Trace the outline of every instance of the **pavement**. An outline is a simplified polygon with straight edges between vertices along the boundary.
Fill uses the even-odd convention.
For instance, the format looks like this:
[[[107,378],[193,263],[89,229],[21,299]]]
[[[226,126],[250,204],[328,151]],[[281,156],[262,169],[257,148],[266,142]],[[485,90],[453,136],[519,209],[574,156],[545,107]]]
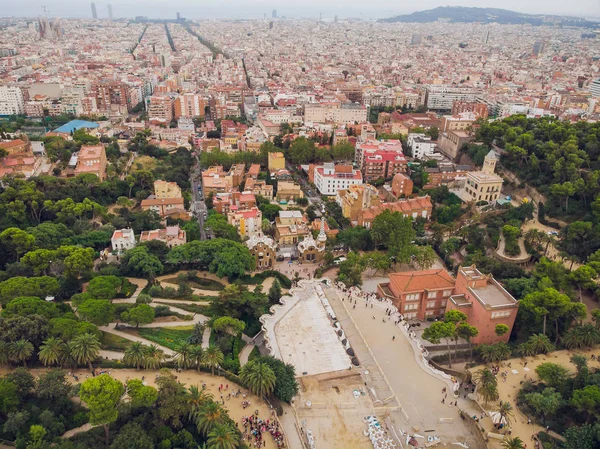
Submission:
[[[145,345],[155,345],[160,349],[164,351],[165,355],[170,356],[174,356],[175,352],[167,347],[161,346],[151,341],[136,335],[121,331],[115,329],[116,323],[111,323],[106,326],[101,326],[98,328],[102,331],[110,333],[132,341],[139,342]],[[180,322],[176,325],[181,326],[183,322]]]

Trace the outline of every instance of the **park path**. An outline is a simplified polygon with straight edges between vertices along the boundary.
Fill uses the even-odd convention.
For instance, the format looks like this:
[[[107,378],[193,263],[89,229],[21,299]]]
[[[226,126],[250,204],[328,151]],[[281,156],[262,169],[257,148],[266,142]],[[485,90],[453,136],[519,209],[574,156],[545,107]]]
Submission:
[[[64,433],[61,437],[61,438],[66,439],[68,439],[81,433],[84,433],[90,430],[94,427],[98,427],[90,424],[91,423],[87,423],[81,426],[70,430]]]
[[[124,353],[122,352],[110,350],[100,350],[99,354],[101,358],[111,360],[122,360]]]
[[[202,342],[201,344],[202,348],[206,349],[207,348],[210,346],[210,342],[211,328],[207,326],[206,326],[203,333]]]
[[[528,261],[532,257],[526,250],[523,237],[518,238],[518,243],[520,250],[520,254],[516,256],[512,256],[505,253],[505,246],[506,240],[502,233],[500,233],[498,245],[496,253],[503,258],[516,262]]]
[[[242,349],[239,354],[239,358],[240,366],[244,366],[248,361],[249,356],[255,346],[251,344],[246,344]]]
[[[155,297],[157,298],[153,298],[153,301],[159,301],[164,303],[173,304],[178,304],[199,305],[210,305],[212,301],[198,301],[188,300],[174,299],[170,299]]]
[[[156,343],[136,335],[132,335],[132,334],[115,329],[116,323],[111,323],[107,326],[101,326],[98,328],[102,331],[110,333],[132,341],[139,342],[148,346],[153,345],[164,351],[165,355],[171,356],[176,355],[174,351],[166,347],[159,345]],[[180,326],[183,325],[180,323],[176,323]]]

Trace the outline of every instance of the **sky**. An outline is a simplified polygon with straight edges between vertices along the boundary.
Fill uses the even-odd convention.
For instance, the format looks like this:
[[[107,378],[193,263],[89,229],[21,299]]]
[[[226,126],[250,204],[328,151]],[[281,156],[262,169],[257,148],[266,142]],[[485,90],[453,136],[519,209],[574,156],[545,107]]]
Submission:
[[[114,17],[132,17],[138,15],[143,15],[153,19],[164,18],[174,18],[177,12],[188,19],[245,18],[262,18],[265,12],[269,18],[272,10],[277,9],[278,17],[318,17],[321,12],[324,19],[331,18],[338,14],[339,18],[358,17],[365,19],[381,18],[449,5],[448,1],[432,0],[407,1],[403,0],[303,0],[299,1],[283,0],[111,0]],[[600,18],[600,0],[574,0],[570,1],[558,0],[505,0],[501,2],[489,0],[456,0],[449,4],[457,6],[498,7],[525,13],[566,15],[590,18]],[[0,0],[0,17],[15,16],[35,17],[43,13],[43,5],[47,6],[50,16],[54,17],[91,18],[91,8],[89,0]],[[95,1],[99,18],[107,18],[107,0]]]

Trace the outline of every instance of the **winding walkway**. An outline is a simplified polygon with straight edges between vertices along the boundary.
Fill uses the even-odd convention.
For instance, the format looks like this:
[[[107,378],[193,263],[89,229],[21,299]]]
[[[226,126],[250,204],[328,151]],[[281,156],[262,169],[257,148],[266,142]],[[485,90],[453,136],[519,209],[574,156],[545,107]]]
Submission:
[[[526,250],[523,237],[518,238],[518,243],[520,250],[520,254],[516,256],[511,256],[505,253],[505,246],[506,242],[505,238],[501,232],[499,239],[498,247],[496,250],[496,255],[500,258],[507,261],[519,264],[520,263],[527,263],[531,259],[531,255]]]
[[[116,323],[111,323],[106,326],[101,326],[98,328],[102,331],[116,335],[128,340],[141,343],[149,346],[154,345],[160,349],[164,351],[165,355],[171,356],[175,355],[175,352],[167,347],[161,346],[151,341],[136,335],[134,335],[121,331],[117,330],[115,327]],[[182,325],[179,322],[178,325]]]
[[[240,366],[244,366],[248,361],[248,359],[252,351],[255,347],[254,345],[250,344],[246,344],[242,349],[239,354],[239,358]]]

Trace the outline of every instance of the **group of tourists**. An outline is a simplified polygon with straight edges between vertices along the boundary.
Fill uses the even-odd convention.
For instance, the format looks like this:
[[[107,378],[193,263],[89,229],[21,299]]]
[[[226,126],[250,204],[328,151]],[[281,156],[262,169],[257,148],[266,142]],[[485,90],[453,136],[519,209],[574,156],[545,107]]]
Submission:
[[[246,440],[251,447],[260,448],[266,446],[266,442],[264,439],[265,434],[270,434],[274,440],[278,448],[283,448],[285,445],[282,431],[277,420],[267,419],[264,420],[258,417],[259,412],[256,409],[253,415],[242,417],[243,431],[243,439]]]

